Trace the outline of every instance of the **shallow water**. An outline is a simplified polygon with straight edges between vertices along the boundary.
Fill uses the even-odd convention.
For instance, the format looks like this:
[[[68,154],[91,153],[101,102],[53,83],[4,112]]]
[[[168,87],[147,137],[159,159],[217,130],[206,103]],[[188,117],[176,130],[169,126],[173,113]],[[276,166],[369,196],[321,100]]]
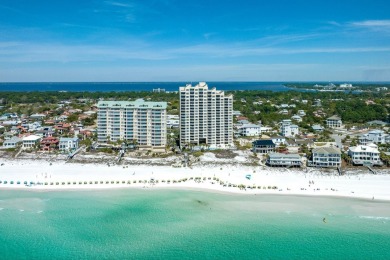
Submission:
[[[154,258],[195,259],[239,259],[243,258],[256,259],[262,258],[275,259],[330,259],[379,259],[390,258],[390,202],[360,200],[344,198],[303,197],[297,196],[216,194],[207,192],[175,190],[145,190],[129,189],[125,190],[39,192],[19,191],[0,191],[0,245],[1,259],[73,259]]]

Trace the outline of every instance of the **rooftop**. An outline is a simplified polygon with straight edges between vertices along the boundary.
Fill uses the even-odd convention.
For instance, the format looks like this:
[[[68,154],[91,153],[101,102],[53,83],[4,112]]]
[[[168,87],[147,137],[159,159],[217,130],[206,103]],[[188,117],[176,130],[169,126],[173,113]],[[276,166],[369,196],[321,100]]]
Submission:
[[[275,146],[275,143],[270,139],[264,139],[266,140],[262,139],[264,140],[257,140],[252,143],[252,144],[257,146],[262,145]]]
[[[331,154],[341,154],[341,153],[340,149],[332,147],[321,147],[319,148],[314,148],[312,152],[314,153]]]
[[[24,136],[23,141],[35,141],[41,139],[41,137],[36,135],[31,135],[29,136],[25,137]]]
[[[334,115],[326,119],[329,120],[340,120],[342,119],[338,116],[336,115]]]
[[[127,108],[146,109],[150,108],[157,109],[166,109],[167,107],[167,102],[150,102],[141,100],[137,100],[135,101],[99,101],[97,105],[99,109],[100,108],[106,108],[104,107],[114,108]]]
[[[270,153],[269,156],[271,158],[284,158],[297,159],[301,159],[301,156],[298,154],[291,154],[275,153]]]

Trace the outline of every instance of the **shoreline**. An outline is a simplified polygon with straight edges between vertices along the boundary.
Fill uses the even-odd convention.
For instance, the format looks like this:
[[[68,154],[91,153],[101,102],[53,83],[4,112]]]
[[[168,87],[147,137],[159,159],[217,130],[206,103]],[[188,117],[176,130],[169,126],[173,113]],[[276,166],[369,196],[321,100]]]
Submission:
[[[346,175],[340,176],[336,174],[336,170],[328,170],[324,173],[314,168],[309,171],[280,168],[269,168],[265,169],[261,166],[220,165],[210,166],[195,166],[191,168],[176,168],[168,166],[130,165],[83,164],[75,163],[22,160],[2,160],[3,164],[0,168],[0,190],[25,190],[48,191],[59,190],[63,191],[82,190],[132,189],[164,189],[197,190],[205,192],[211,192],[235,194],[260,195],[287,195],[358,198],[368,200],[390,201],[390,174],[382,174],[374,175],[366,174]],[[29,184],[33,182],[32,186],[25,186],[25,182]],[[40,182],[42,185],[33,185]]]
[[[352,196],[337,194],[312,194],[294,193],[272,192],[238,192],[226,190],[214,189],[206,188],[202,187],[170,186],[162,186],[151,188],[150,187],[146,188],[139,186],[129,186],[105,187],[99,186],[101,187],[91,187],[77,188],[71,187],[55,188],[55,187],[24,189],[12,187],[4,187],[0,188],[0,191],[21,191],[41,193],[48,192],[48,193],[55,192],[83,192],[117,190],[125,190],[152,191],[161,191],[165,190],[178,191],[188,191],[204,193],[218,194],[222,195],[241,196],[266,196],[289,197],[314,198],[335,199],[350,199],[356,201],[358,200],[366,202],[390,202],[390,199],[384,199],[376,198],[374,199],[366,197]]]

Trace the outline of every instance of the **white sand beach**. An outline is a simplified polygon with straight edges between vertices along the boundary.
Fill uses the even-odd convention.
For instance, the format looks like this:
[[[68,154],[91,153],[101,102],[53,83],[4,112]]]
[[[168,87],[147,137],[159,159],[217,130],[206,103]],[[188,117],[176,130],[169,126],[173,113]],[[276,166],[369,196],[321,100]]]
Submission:
[[[96,189],[119,188],[143,188],[147,189],[166,188],[189,189],[205,189],[217,192],[227,192],[247,194],[287,194],[317,196],[344,196],[357,198],[390,200],[390,175],[386,170],[380,171],[375,175],[365,171],[359,174],[353,171],[347,172],[344,176],[339,176],[336,170],[299,169],[270,168],[262,166],[243,166],[239,164],[201,165],[190,168],[175,168],[171,166],[129,165],[119,165],[70,163],[64,161],[30,160],[19,160],[1,159],[0,164],[0,189],[19,189],[42,190],[67,189]]]

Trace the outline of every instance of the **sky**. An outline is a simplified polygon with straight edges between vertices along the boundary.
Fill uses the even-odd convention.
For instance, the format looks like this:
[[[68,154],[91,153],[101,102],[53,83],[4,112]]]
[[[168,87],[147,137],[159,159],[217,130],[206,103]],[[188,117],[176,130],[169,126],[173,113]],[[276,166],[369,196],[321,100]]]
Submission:
[[[65,82],[182,81],[281,81],[390,81],[390,0],[243,0],[239,1],[227,0],[116,0],[110,1],[80,0],[0,0],[0,82]]]

